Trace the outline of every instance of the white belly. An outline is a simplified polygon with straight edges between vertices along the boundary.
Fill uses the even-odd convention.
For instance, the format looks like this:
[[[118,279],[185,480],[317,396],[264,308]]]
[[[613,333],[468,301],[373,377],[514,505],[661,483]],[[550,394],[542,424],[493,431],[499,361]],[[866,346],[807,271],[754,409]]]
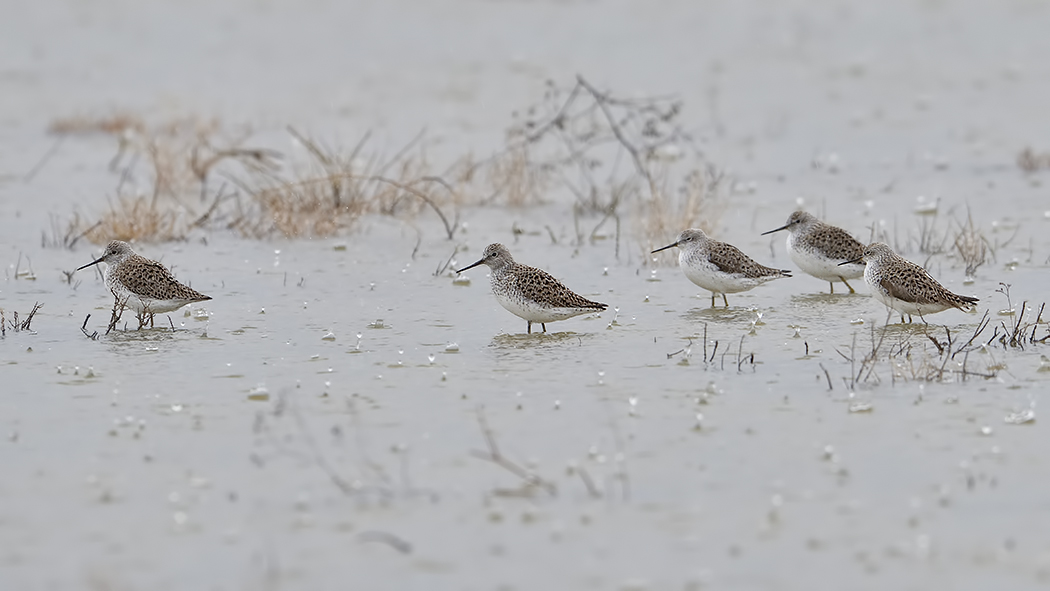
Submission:
[[[545,323],[566,319],[596,311],[598,310],[557,307],[546,307],[533,302],[508,296],[500,292],[494,292],[498,303],[508,311],[517,316],[530,322]]]
[[[795,242],[793,234],[789,234],[787,241],[787,250],[792,261],[804,272],[819,279],[830,282],[853,279],[863,276],[866,266],[862,264],[851,264],[838,266],[844,260],[830,259],[815,250],[802,248]]]
[[[680,266],[687,278],[695,284],[712,292],[725,294],[736,293],[748,290],[772,278],[749,278],[739,274],[726,273],[703,257],[690,257],[684,250],[679,256]]]
[[[140,315],[145,311],[154,314],[161,314],[171,312],[182,307],[190,302],[186,300],[160,300],[141,297],[131,292],[124,287],[123,284],[107,280],[107,282],[116,299]]]

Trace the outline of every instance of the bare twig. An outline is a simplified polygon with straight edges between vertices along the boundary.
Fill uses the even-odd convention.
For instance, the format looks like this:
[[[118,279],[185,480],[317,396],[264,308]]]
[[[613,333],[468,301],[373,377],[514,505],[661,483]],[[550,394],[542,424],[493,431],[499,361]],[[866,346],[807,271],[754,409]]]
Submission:
[[[31,330],[31,324],[34,317],[37,311],[41,308],[43,304],[39,303],[35,303],[31,311],[27,316],[25,320],[21,324],[19,330],[24,331]]]
[[[55,141],[49,149],[27,173],[23,177],[23,181],[27,183],[32,181],[33,179],[54,155],[65,140],[66,135],[60,135]]]
[[[824,373],[829,387],[829,391],[833,391],[833,385],[828,370],[824,367],[822,363],[818,363],[818,364]]]
[[[472,455],[495,464],[514,474],[522,480],[526,491],[535,488],[540,488],[550,495],[555,496],[558,490],[554,484],[531,472],[503,456],[499,449],[494,433],[489,426],[484,413],[484,408],[479,406],[476,411],[478,422],[487,446],[487,452],[473,451]]]
[[[91,314],[88,314],[85,319],[82,325],[81,329],[85,336],[92,340],[96,340],[100,337],[97,331],[93,331],[90,335],[86,329],[87,322],[90,318]]]

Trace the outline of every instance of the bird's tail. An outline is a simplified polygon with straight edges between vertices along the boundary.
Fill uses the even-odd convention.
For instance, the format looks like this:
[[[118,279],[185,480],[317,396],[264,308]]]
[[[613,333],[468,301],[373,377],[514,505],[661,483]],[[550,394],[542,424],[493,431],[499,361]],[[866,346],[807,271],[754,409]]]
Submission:
[[[970,296],[965,296],[952,293],[953,298],[951,302],[953,306],[961,310],[968,312],[976,308],[976,303],[980,301],[978,298]]]

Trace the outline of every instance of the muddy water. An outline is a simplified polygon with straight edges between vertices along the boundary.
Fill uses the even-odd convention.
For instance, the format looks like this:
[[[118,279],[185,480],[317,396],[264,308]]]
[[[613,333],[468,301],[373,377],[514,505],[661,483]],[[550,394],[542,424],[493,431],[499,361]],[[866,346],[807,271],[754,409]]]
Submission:
[[[354,35],[316,35],[334,22],[361,23],[334,7],[223,7],[214,23],[184,14],[133,12],[106,26],[111,6],[56,21],[72,46],[14,54],[5,71],[8,104],[31,115],[0,125],[3,282],[0,303],[6,314],[44,302],[30,332],[8,333],[0,342],[0,466],[0,579],[13,588],[279,589],[284,588],[465,589],[584,588],[599,589],[1028,588],[1050,578],[1045,450],[1043,347],[974,350],[965,361],[971,375],[937,383],[917,379],[939,359],[926,334],[967,338],[986,309],[997,326],[1004,308],[1049,299],[1046,179],[1020,175],[1012,158],[1038,134],[1047,65],[1038,60],[1046,9],[1022,3],[999,5],[822,5],[787,8],[729,3],[699,10],[684,2],[653,13],[617,3],[534,5],[450,3],[368,9],[398,39],[436,18],[453,30],[451,45],[423,60],[395,42],[368,63],[346,65],[354,98],[325,93],[330,52],[263,51],[292,14],[305,24],[290,39],[356,43]],[[104,170],[113,146],[92,138],[64,143],[37,175],[22,177],[53,144],[42,130],[51,117],[120,103],[147,110],[164,103],[221,111],[236,97],[257,120],[329,125],[348,136],[377,122],[394,138],[432,124],[462,152],[499,137],[508,111],[539,85],[530,71],[591,71],[612,86],[681,92],[694,105],[706,148],[738,177],[718,233],[761,261],[791,268],[781,236],[758,235],[780,224],[798,201],[859,236],[882,231],[953,290],[982,298],[978,316],[948,310],[924,325],[883,327],[885,312],[858,281],[858,295],[827,295],[827,284],[801,274],[732,296],[723,310],[672,267],[650,267],[645,252],[674,238],[624,235],[618,258],[613,238],[577,245],[564,200],[528,210],[467,209],[455,241],[444,240],[436,219],[365,218],[347,237],[257,243],[216,232],[139,250],[172,266],[178,278],[215,298],[149,330],[122,330],[90,340],[80,329],[104,332],[111,302],[97,274],[62,275],[99,254],[87,243],[69,251],[39,246],[50,215],[100,210],[115,180]],[[506,243],[519,261],[551,271],[579,293],[610,305],[605,313],[548,324],[548,334],[524,335],[525,323],[497,306],[482,267],[458,282],[443,266],[471,263],[494,240]],[[956,259],[921,254],[915,246],[924,220],[944,229],[968,209],[996,252],[968,284]],[[174,32],[205,29],[213,45],[180,54],[148,34],[159,17]],[[889,346],[912,349],[850,383],[871,344],[872,330]],[[141,75],[149,56],[174,59],[171,87]],[[601,52],[577,35],[597,10],[603,15]],[[304,83],[266,94],[273,69]],[[914,214],[919,198],[941,201],[933,218]],[[703,58],[670,68],[693,42]],[[127,92],[84,91],[98,77]],[[223,67],[240,73],[235,83],[201,84],[201,79],[225,80]],[[27,35],[5,24],[4,44]],[[479,29],[456,13],[488,19]],[[1010,423],[1029,410],[1037,420]]]

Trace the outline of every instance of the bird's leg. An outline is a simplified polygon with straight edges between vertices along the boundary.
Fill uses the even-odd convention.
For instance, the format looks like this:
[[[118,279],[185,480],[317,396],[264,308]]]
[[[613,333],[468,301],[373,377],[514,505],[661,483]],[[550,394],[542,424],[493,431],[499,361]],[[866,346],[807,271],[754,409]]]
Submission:
[[[842,281],[847,287],[849,289],[849,293],[853,294],[856,293],[854,289],[849,285],[845,278],[839,277]]]
[[[728,308],[728,302],[725,293],[722,293],[724,303],[726,308]]]
[[[830,288],[830,293],[833,294],[834,294],[834,282],[829,282]]]
[[[715,307],[715,303],[716,293],[712,291],[711,294],[711,307],[713,308]]]
[[[545,323],[541,323],[542,331],[544,333],[546,333]]]
[[[528,334],[531,334],[531,326],[532,322],[531,321],[527,321],[527,330]]]

